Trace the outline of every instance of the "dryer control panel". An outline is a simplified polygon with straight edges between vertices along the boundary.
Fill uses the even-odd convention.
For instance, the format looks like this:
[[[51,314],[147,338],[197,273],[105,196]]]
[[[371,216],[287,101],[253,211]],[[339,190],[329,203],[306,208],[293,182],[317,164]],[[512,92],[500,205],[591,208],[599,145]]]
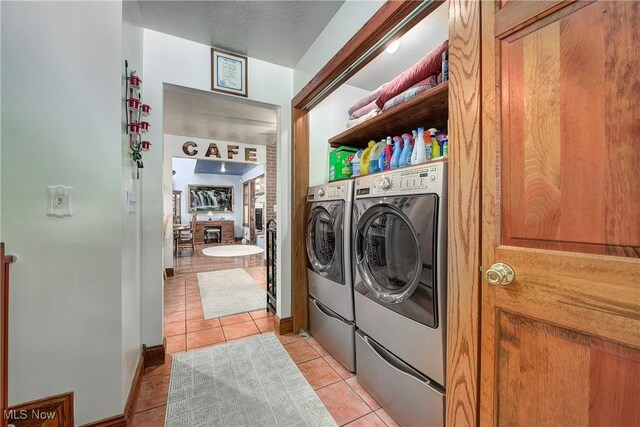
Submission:
[[[310,202],[340,200],[351,201],[353,197],[353,180],[347,180],[345,181],[335,182],[317,186],[311,187],[308,190],[307,201]]]
[[[444,162],[428,163],[414,166],[356,178],[355,189],[355,198],[389,196],[407,194],[437,194],[443,196],[446,192],[446,172],[447,164]]]

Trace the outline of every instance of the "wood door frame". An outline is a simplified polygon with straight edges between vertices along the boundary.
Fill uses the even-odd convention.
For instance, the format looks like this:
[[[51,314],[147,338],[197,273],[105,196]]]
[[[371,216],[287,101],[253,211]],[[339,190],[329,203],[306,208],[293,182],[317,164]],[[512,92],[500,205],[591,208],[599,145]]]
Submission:
[[[481,71],[480,66],[481,42],[480,2],[473,1],[451,0],[449,20],[450,79],[449,94],[449,139],[450,147],[448,190],[449,198],[448,231],[447,332],[446,393],[446,424],[451,426],[464,425],[472,426],[479,425],[480,362],[481,240],[481,125]]]
[[[449,425],[478,425],[479,393],[480,245],[480,9],[478,2],[464,2],[460,0],[451,0],[449,22],[451,79],[449,101],[449,129],[452,147],[449,163],[450,184],[449,193],[449,242],[448,255],[449,263],[447,323],[458,328],[455,336],[449,333],[447,359],[447,411],[446,420]],[[305,228],[307,211],[306,194],[308,186],[309,148],[309,120],[307,107],[312,101],[316,104],[330,94],[318,96],[357,59],[374,46],[377,41],[419,6],[421,2],[409,1],[387,1],[373,16],[292,100],[292,289],[292,312],[294,332],[307,328],[307,294]],[[415,19],[416,24],[443,2],[436,1]],[[412,28],[410,24],[405,27],[402,34]],[[366,61],[351,73],[353,74],[365,65]]]

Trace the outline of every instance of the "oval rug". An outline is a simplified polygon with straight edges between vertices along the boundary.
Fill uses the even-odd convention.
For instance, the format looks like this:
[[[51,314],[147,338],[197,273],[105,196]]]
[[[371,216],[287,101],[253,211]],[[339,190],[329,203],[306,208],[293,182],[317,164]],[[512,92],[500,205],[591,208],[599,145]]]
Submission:
[[[245,256],[263,253],[265,251],[261,248],[253,245],[221,245],[203,249],[202,252],[204,255],[214,257],[230,257]]]

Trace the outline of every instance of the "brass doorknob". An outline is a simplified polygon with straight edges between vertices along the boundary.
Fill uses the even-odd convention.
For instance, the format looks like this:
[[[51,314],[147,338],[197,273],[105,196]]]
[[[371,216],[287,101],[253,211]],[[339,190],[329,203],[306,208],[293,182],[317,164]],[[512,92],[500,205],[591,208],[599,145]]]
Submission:
[[[515,272],[512,267],[507,264],[503,263],[495,263],[486,271],[485,276],[488,283],[494,285],[508,285],[514,282],[515,278]]]

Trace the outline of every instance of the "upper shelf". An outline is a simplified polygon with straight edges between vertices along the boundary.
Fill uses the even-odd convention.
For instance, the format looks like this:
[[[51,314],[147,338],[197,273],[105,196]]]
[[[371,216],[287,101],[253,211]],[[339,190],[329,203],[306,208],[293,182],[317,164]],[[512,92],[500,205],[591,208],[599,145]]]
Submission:
[[[358,148],[366,148],[370,140],[378,141],[389,136],[395,136],[410,132],[418,127],[443,129],[447,127],[448,113],[448,81],[442,83],[410,100],[393,107],[381,113],[377,116],[347,130],[329,139],[329,143],[333,148],[345,145]]]

